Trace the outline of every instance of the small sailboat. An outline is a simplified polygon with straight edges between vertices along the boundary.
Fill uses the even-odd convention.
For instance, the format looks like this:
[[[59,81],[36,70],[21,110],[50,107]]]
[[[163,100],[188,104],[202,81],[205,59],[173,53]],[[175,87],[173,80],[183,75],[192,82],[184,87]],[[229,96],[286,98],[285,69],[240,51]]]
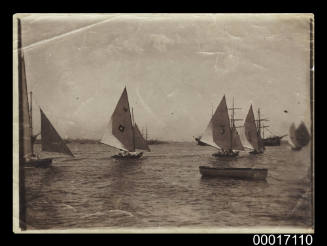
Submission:
[[[260,132],[257,127],[252,107],[252,105],[251,105],[248,113],[244,123],[244,126],[240,132],[241,140],[244,147],[244,148],[249,149],[251,150],[250,154],[260,154],[264,152],[264,145],[261,136]]]
[[[21,149],[20,147],[21,159],[24,163],[24,167],[47,167],[51,165],[53,158],[40,158],[38,154],[34,152],[34,143],[36,138],[39,134],[33,136],[32,105],[32,93],[30,93],[30,99],[31,103],[29,108],[26,79],[25,65],[24,56],[21,50],[19,58],[19,89],[20,103],[19,101],[20,115],[20,141]],[[75,157],[66,145],[41,108],[40,107],[41,119],[41,143],[42,151],[50,152],[54,152],[66,154]]]
[[[236,129],[234,122],[235,121],[234,116],[234,111],[233,111],[231,123],[229,118],[227,105],[225,96],[224,95],[221,101],[211,119],[204,133],[201,138],[201,142],[202,142],[218,149],[219,151],[212,156],[221,157],[234,157],[238,156],[239,152],[245,150],[241,142],[240,137]],[[232,109],[234,110],[234,106]]]
[[[120,150],[121,152],[111,157],[118,159],[138,159],[143,156],[143,152],[135,152],[137,149],[142,150],[151,151],[146,141],[142,135],[137,125],[134,121],[133,117],[133,109],[132,114],[130,109],[127,91],[126,87],[125,87],[119,100],[108,124],[106,128],[103,136],[100,142]]]
[[[301,149],[309,143],[310,139],[310,135],[308,131],[306,126],[305,126],[304,122],[300,122],[302,123],[296,128],[294,123],[290,126],[289,133],[289,143],[291,146],[293,151],[294,150],[299,150]]]

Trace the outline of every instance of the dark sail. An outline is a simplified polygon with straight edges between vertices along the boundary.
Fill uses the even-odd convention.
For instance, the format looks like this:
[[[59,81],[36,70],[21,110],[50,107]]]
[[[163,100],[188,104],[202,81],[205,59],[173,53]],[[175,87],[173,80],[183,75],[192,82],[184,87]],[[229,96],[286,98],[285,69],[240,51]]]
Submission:
[[[41,140],[42,150],[44,151],[62,153],[70,155],[74,158],[74,156],[55,129],[50,122],[42,110],[43,109],[40,109],[41,115]]]
[[[25,65],[24,56],[21,50],[19,50],[19,93],[20,97],[19,104],[20,112],[19,116],[20,124],[19,129],[20,127],[20,145],[22,146],[21,150],[21,154],[24,159],[27,160],[31,157],[32,153],[32,135],[30,121],[30,115],[28,103],[28,98],[26,78]]]
[[[150,149],[146,141],[143,137],[136,123],[134,126],[135,142],[135,147],[136,149],[140,149],[150,151]]]
[[[135,152],[134,136],[132,122],[130,109],[129,105],[128,96],[126,88],[125,88],[118,102],[103,136],[101,140],[102,143],[112,146],[116,148],[126,150],[131,152]]]

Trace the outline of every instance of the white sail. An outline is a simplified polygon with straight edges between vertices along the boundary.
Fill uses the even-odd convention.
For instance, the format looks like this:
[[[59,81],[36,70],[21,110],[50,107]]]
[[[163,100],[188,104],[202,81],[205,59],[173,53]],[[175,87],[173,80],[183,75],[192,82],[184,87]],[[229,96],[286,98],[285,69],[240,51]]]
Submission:
[[[101,140],[99,141],[102,143],[116,148],[119,149],[123,150],[128,151],[123,145],[112,133],[112,120],[110,120],[106,128],[103,136]]]
[[[201,137],[201,142],[203,142],[211,146],[216,148],[221,149],[220,147],[215,144],[217,143],[214,143],[213,136],[212,121],[210,120],[209,124],[206,129],[202,136]]]
[[[250,150],[254,150],[253,146],[251,145],[247,139],[245,132],[245,128],[243,127],[238,131],[239,133],[239,137],[240,135],[241,142],[244,148],[246,148]]]

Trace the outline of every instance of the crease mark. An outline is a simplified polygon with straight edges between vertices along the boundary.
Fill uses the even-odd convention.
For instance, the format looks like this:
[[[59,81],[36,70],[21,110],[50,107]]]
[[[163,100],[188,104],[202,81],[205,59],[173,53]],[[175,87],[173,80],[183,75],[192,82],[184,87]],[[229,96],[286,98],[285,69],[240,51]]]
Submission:
[[[122,16],[124,15],[119,15],[117,16],[112,16],[101,21],[79,28],[73,30],[65,33],[60,34],[56,36],[39,41],[38,41],[27,46],[20,48],[24,51],[27,51],[37,47],[43,44],[56,40],[60,39],[73,34],[78,33],[85,30],[95,27],[95,26],[100,25],[113,20]],[[13,50],[17,52],[17,48]]]

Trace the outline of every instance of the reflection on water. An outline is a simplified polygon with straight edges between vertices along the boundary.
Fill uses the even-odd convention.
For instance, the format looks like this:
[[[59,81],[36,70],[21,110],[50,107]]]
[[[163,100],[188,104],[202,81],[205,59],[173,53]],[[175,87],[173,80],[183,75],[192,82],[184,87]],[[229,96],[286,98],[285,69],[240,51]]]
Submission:
[[[200,146],[190,143],[173,143],[152,146],[152,152],[146,153],[144,159],[128,161],[111,159],[115,152],[106,146],[98,144],[71,144],[76,159],[61,157],[55,159],[52,167],[46,169],[34,168],[25,169],[26,180],[27,222],[29,228],[43,229],[105,227],[150,227],[185,226],[208,227],[245,226],[294,226],[307,227],[312,224],[311,214],[312,208],[310,176],[308,172],[310,168],[309,154],[293,153],[285,146],[267,148],[263,155],[251,155],[242,152],[238,157],[230,159],[213,157],[214,149]],[[203,165],[219,167],[269,168],[267,181],[220,179],[202,179],[198,167]]]

